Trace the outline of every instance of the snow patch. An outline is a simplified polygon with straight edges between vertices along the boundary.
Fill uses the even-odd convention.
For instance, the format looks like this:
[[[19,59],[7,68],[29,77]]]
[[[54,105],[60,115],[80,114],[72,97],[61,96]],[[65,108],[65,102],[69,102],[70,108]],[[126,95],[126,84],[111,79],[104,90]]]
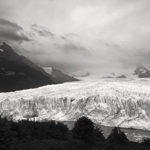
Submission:
[[[4,52],[4,50],[2,49],[0,49],[0,52]]]

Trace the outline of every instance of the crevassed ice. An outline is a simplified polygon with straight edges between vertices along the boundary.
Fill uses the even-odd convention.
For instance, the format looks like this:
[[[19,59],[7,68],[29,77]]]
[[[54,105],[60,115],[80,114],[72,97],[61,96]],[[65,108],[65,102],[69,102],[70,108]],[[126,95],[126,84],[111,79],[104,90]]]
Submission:
[[[112,80],[86,81],[77,82],[46,86],[35,89],[32,89],[20,91],[5,93],[0,93],[0,114],[3,116],[11,117],[15,120],[23,119],[27,119],[27,115],[31,119],[35,118],[37,120],[44,120],[42,119],[65,121],[71,121],[75,120],[84,115],[90,118],[95,122],[103,125],[110,126],[117,126],[129,128],[129,127],[141,129],[146,129],[150,130],[150,80],[146,79],[122,80],[116,80]]]

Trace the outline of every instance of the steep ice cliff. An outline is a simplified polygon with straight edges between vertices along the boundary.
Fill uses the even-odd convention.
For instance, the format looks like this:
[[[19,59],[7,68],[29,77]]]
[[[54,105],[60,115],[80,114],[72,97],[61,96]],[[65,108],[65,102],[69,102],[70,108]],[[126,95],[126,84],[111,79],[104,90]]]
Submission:
[[[139,79],[133,80],[126,80],[128,79],[120,80],[102,80],[97,81],[89,81],[91,82],[83,81],[79,82],[67,83],[56,85],[52,85],[41,87],[36,89],[32,89],[20,91],[5,93],[0,93],[0,115],[12,118],[15,120],[24,119],[29,119],[42,120],[46,119],[51,120],[68,121],[75,120],[81,116],[86,116],[90,118],[95,122],[103,125],[110,126],[118,126],[127,128],[132,127],[132,128],[145,129],[150,130],[150,82],[148,79],[144,81]]]

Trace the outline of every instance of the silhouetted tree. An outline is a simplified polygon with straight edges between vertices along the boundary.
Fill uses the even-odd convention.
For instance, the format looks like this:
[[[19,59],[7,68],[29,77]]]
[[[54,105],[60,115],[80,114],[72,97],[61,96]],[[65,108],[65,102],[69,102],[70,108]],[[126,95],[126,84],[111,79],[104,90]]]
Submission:
[[[144,138],[142,142],[142,145],[146,147],[149,147],[150,149],[150,139],[148,138]]]
[[[15,133],[10,130],[11,122],[8,122],[6,118],[1,118],[0,116],[0,150],[8,150],[10,147],[10,143],[13,139],[13,138],[15,135]]]
[[[100,143],[104,143],[105,142],[105,138],[100,128],[96,126],[93,131],[94,139],[95,142]]]
[[[73,137],[77,139],[83,140],[85,142],[89,144],[92,144],[93,142],[93,134],[94,126],[93,122],[89,119],[85,117],[82,117],[78,119],[74,126],[73,131],[72,129],[73,135]]]
[[[0,118],[0,150],[67,150],[65,149],[74,150],[149,150],[150,148],[150,139],[144,139],[142,143],[133,142],[131,141],[129,142],[124,133],[118,128],[114,128],[109,136],[107,140],[106,141],[101,130],[96,126],[94,126],[93,122],[89,119],[85,117],[82,117],[76,122],[74,127],[72,131],[68,131],[68,130],[67,126],[60,122],[52,121],[48,121],[38,122],[25,120],[23,121],[14,122],[5,118]]]
[[[128,140],[125,134],[124,135],[124,131],[123,133],[120,129],[121,128],[115,127],[112,131],[110,135],[108,136],[107,141],[110,143],[122,144],[126,144],[128,141]]]

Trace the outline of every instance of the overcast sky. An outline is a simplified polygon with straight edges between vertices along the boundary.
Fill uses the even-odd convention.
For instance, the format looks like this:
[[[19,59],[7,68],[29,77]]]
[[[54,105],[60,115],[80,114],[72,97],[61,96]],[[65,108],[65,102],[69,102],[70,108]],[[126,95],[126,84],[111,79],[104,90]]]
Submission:
[[[62,65],[62,64],[67,65],[89,66],[91,67],[95,66],[101,70],[124,70],[131,69],[138,65],[144,64],[145,65],[150,65],[150,0],[0,0],[0,41],[6,41],[15,45],[16,46],[17,51],[43,66],[49,66],[53,64]]]

